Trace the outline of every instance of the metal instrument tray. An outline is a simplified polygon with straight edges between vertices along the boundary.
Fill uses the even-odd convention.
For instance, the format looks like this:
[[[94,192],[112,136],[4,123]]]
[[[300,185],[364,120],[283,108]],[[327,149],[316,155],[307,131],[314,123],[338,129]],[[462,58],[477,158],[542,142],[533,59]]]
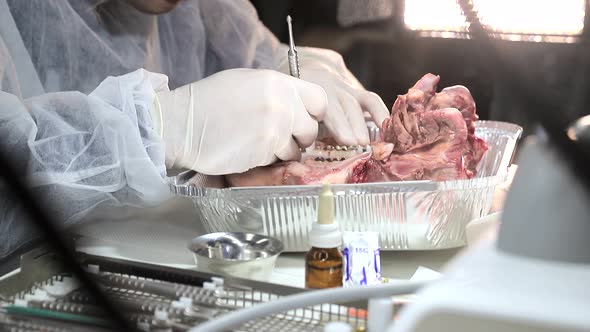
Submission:
[[[203,272],[157,265],[77,252],[76,256],[82,265],[88,268],[92,265],[93,276],[123,316],[143,330],[155,331],[154,317],[157,310],[167,314],[166,324],[174,326],[157,330],[184,331],[195,325],[218,318],[225,314],[252,306],[308,291],[304,289],[233,277],[223,276],[223,282],[219,282],[221,276]],[[57,255],[47,248],[39,247],[22,255],[21,270],[0,280],[0,292],[3,309],[0,313],[0,331],[111,331],[110,322],[87,290],[78,282],[73,279],[70,271],[64,267]],[[327,322],[338,321],[348,323],[354,330],[366,328],[366,301],[334,303],[328,298],[324,303],[280,312],[260,318],[253,318],[231,331],[249,332],[284,331],[323,331]],[[46,292],[48,286],[54,291],[44,300],[24,300],[28,297],[41,291]],[[191,307],[179,307],[175,305],[182,297],[192,299]],[[210,282],[217,282],[217,288],[205,287]]]

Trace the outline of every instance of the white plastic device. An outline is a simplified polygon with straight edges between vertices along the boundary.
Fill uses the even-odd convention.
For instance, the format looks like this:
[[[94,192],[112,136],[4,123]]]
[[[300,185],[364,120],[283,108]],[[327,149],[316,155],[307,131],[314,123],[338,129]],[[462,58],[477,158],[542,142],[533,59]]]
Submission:
[[[392,332],[425,332],[458,331],[487,332],[495,331],[510,332],[531,332],[566,331],[573,332],[590,331],[590,316],[587,312],[590,308],[590,268],[576,264],[542,261],[500,252],[492,241],[476,248],[455,260],[445,272],[444,277],[416,295],[417,301],[405,307],[400,314],[399,319],[385,331]]]

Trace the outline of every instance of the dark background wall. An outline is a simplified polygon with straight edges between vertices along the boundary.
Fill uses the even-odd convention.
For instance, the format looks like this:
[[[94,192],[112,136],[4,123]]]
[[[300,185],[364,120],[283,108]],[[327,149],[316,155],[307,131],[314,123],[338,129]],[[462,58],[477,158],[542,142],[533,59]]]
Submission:
[[[514,122],[524,126],[526,134],[532,132],[534,125],[527,113],[532,111],[519,95],[504,88],[503,82],[493,76],[496,61],[485,52],[476,41],[468,39],[448,39],[419,37],[415,32],[406,30],[403,24],[403,0],[395,0],[394,16],[388,19],[347,28],[339,27],[337,20],[337,10],[338,0],[251,0],[257,9],[262,22],[283,41],[287,40],[285,17],[288,13],[293,17],[296,44],[334,49],[342,54],[349,68],[367,88],[379,94],[388,106],[392,105],[397,95],[405,93],[410,86],[425,73],[430,72],[442,76],[439,88],[459,84],[467,86],[474,96],[480,118]],[[496,45],[505,60],[517,65],[540,93],[548,91],[556,92],[564,101],[566,111],[561,110],[564,124],[588,113],[588,80],[586,60],[575,44],[566,44],[498,41]]]

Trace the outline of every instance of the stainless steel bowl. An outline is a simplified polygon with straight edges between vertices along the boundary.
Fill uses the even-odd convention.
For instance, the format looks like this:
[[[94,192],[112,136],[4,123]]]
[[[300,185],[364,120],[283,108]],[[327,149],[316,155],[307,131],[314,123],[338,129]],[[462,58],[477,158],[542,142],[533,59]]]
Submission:
[[[221,232],[217,233],[211,233],[197,237],[190,241],[188,247],[193,253],[198,269],[206,271],[220,274],[252,279],[265,280],[269,279],[275,264],[277,258],[284,249],[282,242],[274,238],[252,233]]]

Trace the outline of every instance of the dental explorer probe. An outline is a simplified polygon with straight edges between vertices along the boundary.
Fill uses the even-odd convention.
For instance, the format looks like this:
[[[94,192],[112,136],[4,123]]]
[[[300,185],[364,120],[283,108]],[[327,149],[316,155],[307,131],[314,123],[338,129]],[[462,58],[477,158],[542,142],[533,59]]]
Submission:
[[[292,27],[292,20],[289,14],[286,19],[288,28],[289,38],[288,62],[289,66],[289,71],[291,76],[296,78],[300,78],[299,61],[297,52],[295,48]],[[306,148],[299,148],[302,153],[306,152]],[[310,147],[312,150],[315,146],[315,141]]]
[[[299,65],[299,61],[296,49],[295,48],[292,27],[292,21],[290,15],[287,16],[287,21],[289,36],[289,42],[288,59],[290,75],[297,78],[300,78]]]

